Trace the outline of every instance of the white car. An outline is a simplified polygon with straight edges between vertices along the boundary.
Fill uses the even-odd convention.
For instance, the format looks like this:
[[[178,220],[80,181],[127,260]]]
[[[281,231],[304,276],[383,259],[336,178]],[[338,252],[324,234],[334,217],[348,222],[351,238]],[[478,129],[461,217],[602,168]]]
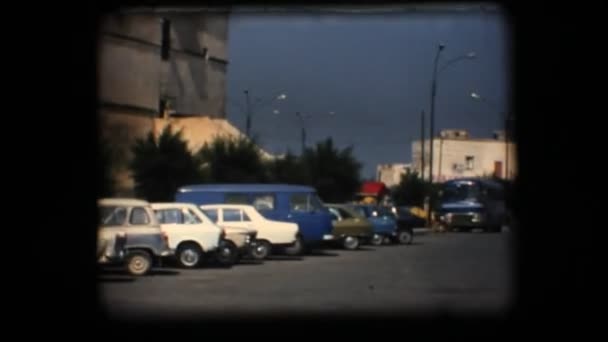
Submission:
[[[150,203],[163,232],[167,233],[169,247],[174,251],[177,261],[181,267],[188,268],[193,268],[198,266],[204,257],[216,252],[223,236],[223,230],[201,212],[196,205],[185,203]]]
[[[257,259],[263,259],[269,256],[273,248],[288,247],[296,243],[299,230],[296,223],[276,221],[265,218],[256,208],[250,205],[238,204],[214,204],[210,205],[201,205],[200,208],[221,227],[227,226],[257,230],[257,236],[250,254]]]

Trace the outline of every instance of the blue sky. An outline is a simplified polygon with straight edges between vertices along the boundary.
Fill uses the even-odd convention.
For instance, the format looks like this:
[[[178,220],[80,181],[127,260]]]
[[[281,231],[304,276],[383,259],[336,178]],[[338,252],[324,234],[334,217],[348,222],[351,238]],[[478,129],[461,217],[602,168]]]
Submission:
[[[494,129],[502,129],[501,113],[509,109],[509,40],[506,22],[500,15],[471,11],[464,13],[356,15],[352,14],[266,14],[256,13],[234,14],[230,18],[228,48],[228,119],[239,128],[244,129],[246,117],[243,107],[245,103],[244,89],[249,89],[252,102],[258,97],[267,100],[284,91],[288,99],[254,110],[252,132],[258,135],[262,146],[271,153],[282,153],[289,149],[298,154],[300,150],[300,123],[294,113],[298,111],[308,116],[305,122],[309,145],[330,136],[339,147],[354,146],[354,154],[364,165],[362,176],[373,176],[377,163],[411,162],[411,142],[420,137],[420,112],[424,109],[428,116],[430,109],[430,87],[434,57],[439,42],[445,44],[439,64],[474,50],[476,58],[455,63],[441,73],[438,82],[435,121],[437,130],[449,128],[467,129],[473,137],[489,137]],[[494,103],[490,107],[470,98],[473,90]]]

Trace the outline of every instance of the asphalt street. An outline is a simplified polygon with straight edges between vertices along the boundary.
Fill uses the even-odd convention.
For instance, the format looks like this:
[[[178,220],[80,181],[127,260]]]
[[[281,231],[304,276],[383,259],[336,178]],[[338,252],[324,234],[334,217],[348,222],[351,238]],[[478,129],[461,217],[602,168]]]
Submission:
[[[106,310],[109,317],[121,319],[143,315],[177,318],[203,314],[215,317],[235,314],[260,315],[278,313],[367,313],[372,312],[418,314],[432,314],[440,310],[452,313],[503,313],[510,303],[512,281],[510,233],[455,233],[416,235],[412,245],[365,246],[356,252],[334,249],[321,250],[300,258],[277,256],[263,262],[245,261],[228,269],[204,267],[190,271],[173,267],[154,269],[151,275],[133,278],[116,270],[106,270],[99,277],[101,307]]]

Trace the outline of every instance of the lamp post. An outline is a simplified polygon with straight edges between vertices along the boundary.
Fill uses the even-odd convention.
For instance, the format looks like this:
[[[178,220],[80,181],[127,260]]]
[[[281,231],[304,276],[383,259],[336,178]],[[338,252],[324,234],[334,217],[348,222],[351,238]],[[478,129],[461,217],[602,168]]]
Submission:
[[[246,98],[246,116],[247,114],[246,121],[246,136],[250,139],[252,120],[252,108],[249,95],[249,90],[243,90]],[[275,101],[280,100],[284,100],[287,98],[287,94],[282,93],[278,95],[273,97],[263,105],[267,105]],[[260,103],[262,103],[262,99],[258,98],[255,104],[261,107]],[[260,107],[255,107],[258,108]]]
[[[499,110],[495,102],[491,101],[475,92],[473,92],[469,95],[475,100],[480,101],[490,107],[497,112],[503,116],[504,123],[505,127],[505,135],[504,139],[505,143],[505,174],[504,179],[510,179],[509,170],[509,158],[510,150],[509,145],[511,138],[511,124],[512,118],[510,114]]]
[[[429,181],[431,185],[433,183],[434,145],[434,133],[435,101],[437,89],[437,81],[439,74],[451,65],[459,61],[467,59],[472,59],[476,56],[474,52],[470,52],[464,55],[452,59],[448,61],[438,70],[438,64],[440,55],[446,46],[439,43],[435,57],[431,88],[430,122],[430,149],[429,162],[430,164]],[[427,219],[430,224],[431,221],[431,211],[429,207],[427,215]]]

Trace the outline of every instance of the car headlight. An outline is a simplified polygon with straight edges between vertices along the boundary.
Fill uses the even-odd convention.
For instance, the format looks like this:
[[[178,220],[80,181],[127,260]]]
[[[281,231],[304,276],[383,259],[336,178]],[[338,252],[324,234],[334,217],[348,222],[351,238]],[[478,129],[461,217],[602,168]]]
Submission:
[[[484,219],[484,214],[482,213],[474,213],[472,217],[472,222],[482,222]]]
[[[448,223],[452,221],[453,215],[452,213],[446,213],[443,217],[446,223],[447,221]]]

